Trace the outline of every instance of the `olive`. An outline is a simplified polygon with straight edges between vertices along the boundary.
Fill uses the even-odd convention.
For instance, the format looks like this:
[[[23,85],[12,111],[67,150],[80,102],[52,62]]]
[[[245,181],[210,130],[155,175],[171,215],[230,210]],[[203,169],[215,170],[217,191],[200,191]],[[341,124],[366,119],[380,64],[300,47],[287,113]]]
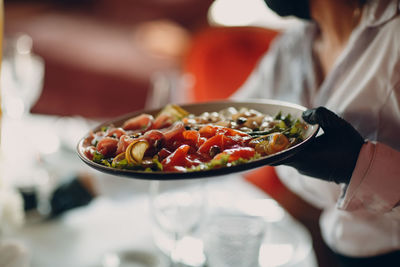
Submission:
[[[209,151],[209,155],[212,157],[213,157],[221,152],[221,148],[219,146],[215,145],[214,145],[210,147]]]
[[[240,124],[238,125],[243,124],[247,121],[247,118],[243,117],[238,117],[240,118],[237,118],[236,122],[238,123],[236,124]]]

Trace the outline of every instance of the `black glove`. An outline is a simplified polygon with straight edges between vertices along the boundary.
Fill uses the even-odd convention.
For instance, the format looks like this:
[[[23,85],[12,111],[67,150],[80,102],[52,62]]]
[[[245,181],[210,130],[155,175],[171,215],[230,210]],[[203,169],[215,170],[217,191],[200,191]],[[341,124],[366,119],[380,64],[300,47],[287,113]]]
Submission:
[[[356,164],[361,147],[365,142],[361,135],[346,121],[339,117],[331,111],[323,107],[319,107],[305,111],[302,116],[305,121],[310,124],[319,124],[324,131],[324,134],[318,136],[303,150],[291,157],[276,163],[273,165],[286,165],[294,167],[302,174],[328,181],[332,181],[336,183],[349,183],[351,176]]]

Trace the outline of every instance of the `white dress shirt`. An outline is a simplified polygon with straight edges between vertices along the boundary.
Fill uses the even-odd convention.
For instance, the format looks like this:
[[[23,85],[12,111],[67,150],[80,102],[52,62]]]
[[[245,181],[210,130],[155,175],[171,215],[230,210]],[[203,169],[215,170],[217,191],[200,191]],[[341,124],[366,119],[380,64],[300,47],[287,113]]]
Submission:
[[[277,169],[279,175],[286,185],[313,205],[323,209],[320,223],[324,240],[334,251],[350,256],[365,257],[400,249],[400,210],[397,206],[400,200],[400,31],[399,0],[371,0],[364,6],[361,21],[351,35],[346,47],[334,64],[333,68],[319,87],[316,82],[316,68],[312,48],[317,29],[315,23],[305,22],[295,29],[288,30],[278,38],[242,87],[233,95],[233,99],[256,98],[272,98],[297,103],[310,108],[324,105],[341,116],[355,127],[363,137],[370,141],[362,147],[351,181],[345,191],[342,186],[301,175],[295,169],[281,165]]]

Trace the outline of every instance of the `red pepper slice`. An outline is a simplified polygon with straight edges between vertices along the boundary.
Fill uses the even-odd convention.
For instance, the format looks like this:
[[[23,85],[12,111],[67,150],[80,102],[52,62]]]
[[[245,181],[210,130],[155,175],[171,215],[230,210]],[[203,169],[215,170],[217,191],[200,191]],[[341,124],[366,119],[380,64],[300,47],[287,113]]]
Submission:
[[[206,125],[199,129],[199,132],[202,137],[204,137],[209,138],[218,134],[223,134],[227,136],[238,136],[245,137],[249,136],[249,135],[243,132],[233,129],[221,126],[213,125]]]
[[[241,159],[239,158],[247,159],[247,160],[252,158],[255,154],[255,149],[250,147],[235,147],[237,148],[233,148],[225,150],[221,153],[217,154],[214,158],[215,159],[219,159],[223,156],[225,155],[229,155],[228,162],[232,162]]]
[[[168,157],[168,156],[172,154],[173,153],[168,150],[164,148],[162,148],[158,153],[159,160],[161,161]]]
[[[181,167],[188,167],[189,163],[186,157],[190,149],[189,145],[184,144],[179,147],[170,155],[164,159],[161,163],[163,166],[163,170],[166,171],[178,171],[182,169],[180,168],[174,168],[178,166]]]
[[[189,145],[197,149],[200,145],[200,135],[198,131],[194,130],[184,130],[186,131],[182,132],[183,140],[184,143]]]
[[[210,138],[206,141],[199,147],[198,152],[199,153],[203,155],[206,155],[211,156],[209,155],[210,149],[211,147],[215,146],[219,147],[220,151],[222,151],[227,148],[228,148],[234,144],[234,143],[233,139],[229,137],[222,134],[218,134]]]

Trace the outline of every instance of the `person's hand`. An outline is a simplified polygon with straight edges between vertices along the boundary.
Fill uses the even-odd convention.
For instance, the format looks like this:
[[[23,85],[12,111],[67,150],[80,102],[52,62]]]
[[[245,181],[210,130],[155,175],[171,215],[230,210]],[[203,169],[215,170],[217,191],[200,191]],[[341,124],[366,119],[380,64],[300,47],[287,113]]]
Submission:
[[[361,135],[346,121],[341,118],[331,111],[323,107],[319,107],[305,111],[302,116],[305,121],[310,124],[319,124],[325,133],[316,137],[304,150],[293,156],[282,161],[276,163],[273,165],[286,165],[294,167],[302,174],[337,183],[349,183],[351,177],[356,164],[361,147],[365,142]]]

